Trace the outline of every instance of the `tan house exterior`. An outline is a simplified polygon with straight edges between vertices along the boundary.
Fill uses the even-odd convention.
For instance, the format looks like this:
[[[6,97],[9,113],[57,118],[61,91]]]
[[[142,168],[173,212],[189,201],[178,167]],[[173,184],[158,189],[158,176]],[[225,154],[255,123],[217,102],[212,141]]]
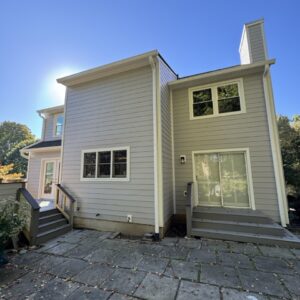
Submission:
[[[240,45],[240,65],[181,78],[177,75],[156,50],[56,80],[66,86],[65,104],[61,106],[38,111],[43,120],[43,131],[41,141],[22,150],[23,155],[28,158],[28,176],[27,189],[36,199],[55,198],[55,183],[59,183],[76,199],[74,222],[75,227],[93,228],[101,230],[111,230],[140,235],[148,232],[163,235],[173,219],[181,220],[184,216],[187,199],[187,182],[194,182],[193,196],[196,206],[225,208],[233,211],[241,209],[259,211],[284,227],[289,223],[284,181],[271,82],[270,67],[276,61],[268,58],[262,20],[245,24]]]

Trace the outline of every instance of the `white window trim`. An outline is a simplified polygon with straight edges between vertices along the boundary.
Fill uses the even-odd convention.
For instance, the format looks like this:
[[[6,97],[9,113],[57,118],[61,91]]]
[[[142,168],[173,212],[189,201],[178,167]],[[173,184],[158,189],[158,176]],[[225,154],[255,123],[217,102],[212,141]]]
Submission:
[[[102,148],[92,149],[82,150],[81,153],[81,160],[80,177],[80,181],[87,181],[89,182],[94,181],[98,182],[99,181],[107,182],[107,181],[111,182],[116,181],[129,181],[130,179],[130,147],[128,146],[123,146],[125,147],[120,147]],[[122,178],[116,178],[112,177],[108,178],[97,178],[98,162],[98,157],[97,153],[100,152],[110,151],[110,152],[114,151],[118,151],[119,150],[126,150],[127,152],[127,168],[126,177]],[[92,153],[95,152],[96,154],[96,161],[95,178],[87,178],[83,177],[83,172],[84,154],[87,153]],[[111,167],[110,176],[112,176],[112,167],[113,167],[111,163]],[[112,162],[113,156],[112,154],[111,157],[111,161]]]
[[[252,174],[251,163],[250,152],[249,148],[234,148],[230,149],[218,149],[210,150],[192,151],[192,155],[193,175],[193,182],[196,183],[196,173],[195,158],[195,154],[208,154],[213,153],[240,152],[245,152],[246,164],[247,179],[248,185],[249,203],[250,207],[245,208],[241,207],[240,209],[249,209],[256,210],[254,194],[253,179]],[[194,199],[198,199],[198,191],[197,184],[195,184],[194,193]],[[230,206],[226,206],[224,207],[230,208]],[[232,207],[235,208],[237,207]]]
[[[64,113],[57,113],[59,114],[55,114],[53,120],[53,137],[62,137],[63,132],[63,128],[62,126],[62,131],[61,135],[57,135],[56,132],[56,130],[57,118],[62,115],[64,119]],[[64,121],[62,125],[63,127],[64,125]]]
[[[238,78],[236,79],[219,82],[213,84],[209,84],[190,88],[188,89],[189,105],[189,110],[190,120],[195,120],[208,118],[219,117],[244,113],[246,113],[246,107],[245,100],[243,83],[243,79],[242,78]],[[217,87],[225,85],[229,85],[230,84],[238,84],[238,89],[239,93],[241,110],[239,111],[224,113],[219,113],[218,110]],[[198,116],[194,117],[193,106],[193,92],[204,89],[208,89],[209,87],[212,91],[213,112],[214,113],[210,115]]]

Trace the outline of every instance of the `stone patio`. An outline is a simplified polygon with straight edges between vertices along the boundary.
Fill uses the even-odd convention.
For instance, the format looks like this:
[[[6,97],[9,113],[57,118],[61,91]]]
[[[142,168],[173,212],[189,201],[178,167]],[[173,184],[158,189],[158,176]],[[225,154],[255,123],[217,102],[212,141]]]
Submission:
[[[251,300],[260,299],[300,299],[300,250],[221,241],[174,238],[166,238],[160,242],[151,242],[136,240],[115,238],[116,234],[108,232],[100,232],[89,230],[74,230],[64,236],[49,242],[40,248],[30,250],[23,254],[15,254],[10,257],[11,263],[0,269],[0,298],[7,299],[97,299],[123,300],[130,299],[212,299],[235,300],[247,299]]]

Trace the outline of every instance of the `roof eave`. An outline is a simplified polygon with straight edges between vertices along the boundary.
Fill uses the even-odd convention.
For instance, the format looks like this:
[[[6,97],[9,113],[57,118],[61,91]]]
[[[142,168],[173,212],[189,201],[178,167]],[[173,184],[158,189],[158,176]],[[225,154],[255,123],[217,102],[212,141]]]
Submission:
[[[192,81],[197,81],[199,80],[212,78],[224,75],[228,75],[232,73],[233,74],[241,71],[246,73],[248,71],[253,70],[257,68],[258,69],[265,66],[266,65],[270,65],[275,63],[275,59],[271,59],[269,60],[268,60],[252,64],[239,65],[235,67],[226,68],[214,71],[209,72],[187,77],[185,78],[175,80],[168,83],[169,87],[172,88],[177,88],[185,85],[186,84],[194,82]]]
[[[43,109],[37,110],[37,113],[42,114],[48,113],[63,112],[64,110],[64,105],[60,105],[58,106],[50,107]]]
[[[61,148],[61,146],[49,146],[51,147],[47,147],[31,148],[24,148],[20,150],[22,153],[35,152],[53,151],[60,150]]]
[[[150,64],[149,57],[159,55],[159,52],[157,50],[153,50],[140,55],[135,56],[108,64],[95,68],[91,69],[78,73],[72,75],[57,79],[57,82],[62,84],[66,86],[71,86],[91,81],[95,80],[112,75],[122,72],[129,71],[129,70],[148,65]]]

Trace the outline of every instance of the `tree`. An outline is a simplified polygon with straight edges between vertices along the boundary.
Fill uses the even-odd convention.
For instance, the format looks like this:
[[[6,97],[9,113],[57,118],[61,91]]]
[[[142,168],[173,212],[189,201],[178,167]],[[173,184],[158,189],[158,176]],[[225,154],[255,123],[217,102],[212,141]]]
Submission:
[[[12,169],[13,171],[14,166],[13,164],[9,164],[9,165],[0,166],[0,181],[3,180],[18,180],[22,178],[23,174],[21,173],[11,173]]]
[[[28,145],[35,142],[36,138],[31,132],[29,128],[25,125],[12,122],[6,121],[0,124],[0,165],[7,165],[12,164],[14,165],[12,171],[14,173],[21,173],[25,174],[27,167],[27,163],[26,159],[21,156],[19,150]]]
[[[295,116],[291,122],[286,116],[278,116],[278,128],[281,147],[282,156],[284,172],[287,185],[292,186],[295,192],[300,193],[300,116]]]

